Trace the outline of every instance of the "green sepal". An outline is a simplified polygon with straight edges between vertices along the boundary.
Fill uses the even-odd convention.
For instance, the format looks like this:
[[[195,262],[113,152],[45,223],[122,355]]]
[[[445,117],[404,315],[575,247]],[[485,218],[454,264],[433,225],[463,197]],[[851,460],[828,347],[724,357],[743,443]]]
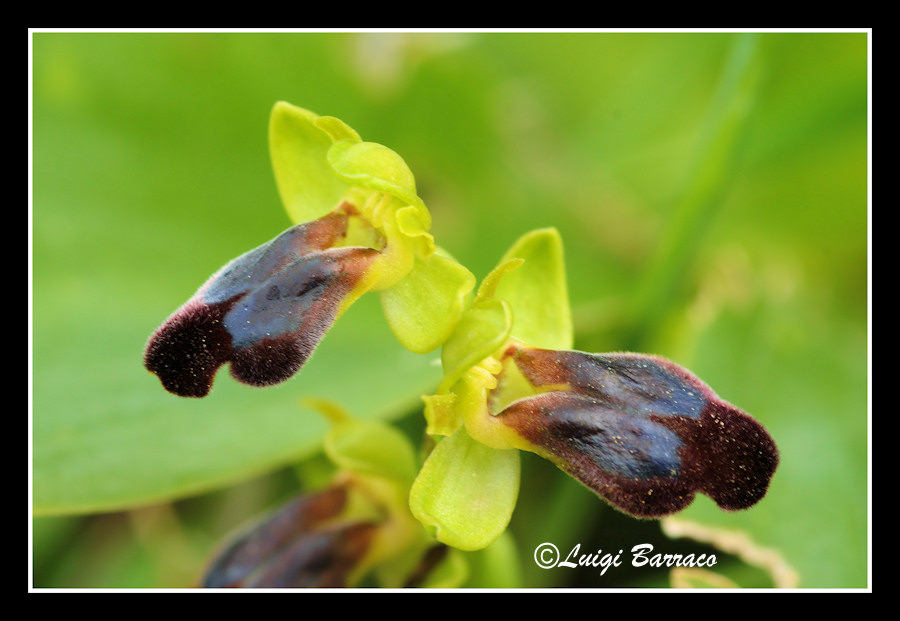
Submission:
[[[418,587],[423,588],[457,588],[463,586],[470,574],[468,559],[464,553],[450,547],[443,560],[429,572],[424,581]]]
[[[410,494],[410,508],[413,514],[436,539],[455,548],[467,551],[483,549],[499,537],[507,527],[517,500],[520,472],[520,459],[518,451],[493,449],[472,439],[462,426],[452,435],[440,441],[429,456],[412,486]]]
[[[337,206],[349,188],[349,184],[337,175],[326,157],[333,144],[333,138],[317,125],[322,119],[312,112],[284,102],[277,102],[271,114],[269,128],[269,148],[277,186],[283,204],[291,220],[297,223],[315,220],[327,214]]]
[[[475,277],[464,266],[449,258],[436,253],[424,258],[416,258],[413,270],[393,286],[380,292],[382,307],[389,326],[399,341],[408,349],[416,353],[428,353],[444,343],[449,337],[461,316],[469,294],[474,287]]]
[[[400,431],[380,422],[350,419],[333,423],[323,442],[325,453],[339,469],[359,474],[381,477],[408,484],[416,477],[417,462],[414,450],[409,441]]]
[[[500,262],[500,267],[515,259],[524,259],[524,263],[518,269],[505,271],[495,286],[493,293],[497,298],[508,300],[516,317],[510,336],[534,347],[562,350],[573,349],[573,328],[567,286],[562,241],[556,228],[534,230],[524,235],[513,245]]]
[[[467,555],[469,571],[469,578],[465,586],[471,585],[477,588],[503,588],[507,589],[520,588],[522,584],[521,562],[517,544],[509,530],[507,530],[486,548]]]

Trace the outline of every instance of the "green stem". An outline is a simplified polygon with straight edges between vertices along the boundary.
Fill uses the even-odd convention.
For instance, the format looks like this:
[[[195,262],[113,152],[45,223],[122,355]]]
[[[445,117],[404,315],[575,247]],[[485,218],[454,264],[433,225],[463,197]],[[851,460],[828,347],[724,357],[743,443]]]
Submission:
[[[673,302],[684,286],[707,229],[737,168],[737,157],[756,99],[763,61],[759,36],[754,34],[742,34],[736,38],[724,67],[718,88],[709,110],[685,185],[673,209],[671,219],[650,262],[634,298],[635,302],[629,317],[631,329],[626,335],[626,348],[638,350],[652,340],[654,332],[674,306]]]

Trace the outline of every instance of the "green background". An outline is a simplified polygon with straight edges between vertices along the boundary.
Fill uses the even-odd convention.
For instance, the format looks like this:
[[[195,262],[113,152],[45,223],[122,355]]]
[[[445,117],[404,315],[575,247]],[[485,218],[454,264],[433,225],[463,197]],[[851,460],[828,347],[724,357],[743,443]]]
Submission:
[[[418,356],[402,350],[388,331],[375,296],[366,296],[340,320],[299,376],[266,391],[238,385],[222,372],[209,398],[189,401],[167,394],[140,363],[149,334],[224,262],[276,235],[291,224],[279,203],[266,145],[269,112],[278,99],[346,121],[366,139],[387,145],[406,158],[432,216],[435,239],[481,279],[520,235],[534,228],[556,226],[564,239],[577,349],[596,352],[631,349],[664,355],[693,370],[723,397],[756,416],[777,440],[783,457],[768,496],[749,512],[722,514],[704,497],[678,517],[745,534],[789,564],[802,587],[857,588],[869,585],[867,363],[868,33],[522,33],[255,33],[33,33],[32,177],[32,432],[33,584],[37,587],[179,587],[192,586],[217,541],[244,519],[317,482],[318,443],[326,422],[300,403],[304,396],[332,399],[360,417],[396,419],[417,440],[421,431],[421,395],[433,391],[440,376],[436,353]],[[511,527],[521,557],[517,567],[472,573],[470,586],[497,586],[517,577],[520,586],[667,586],[667,571],[539,570],[531,558],[539,542],[615,552],[648,541],[660,551],[701,550],[700,544],[666,540],[656,523],[625,518],[542,460],[525,455],[521,496]],[[724,555],[717,569],[744,587],[771,587],[771,577],[735,556]]]

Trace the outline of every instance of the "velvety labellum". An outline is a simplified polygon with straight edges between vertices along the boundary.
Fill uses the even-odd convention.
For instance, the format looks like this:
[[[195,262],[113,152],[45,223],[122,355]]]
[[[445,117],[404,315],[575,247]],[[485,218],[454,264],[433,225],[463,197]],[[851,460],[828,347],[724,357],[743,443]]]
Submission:
[[[293,227],[270,242],[251,251],[232,261],[210,278],[190,300],[170,317],[151,337],[145,352],[145,366],[159,378],[166,390],[181,396],[202,397],[209,393],[217,369],[229,361],[232,376],[240,382],[255,386],[265,386],[281,382],[295,374],[310,356],[339,313],[343,301],[360,281],[379,251],[362,247],[331,247],[346,235],[348,214],[338,211],[315,221]]]
[[[306,587],[339,588],[347,586],[347,579],[365,555],[376,533],[377,525],[364,522],[343,522],[335,519],[347,504],[347,490],[343,487],[334,487],[321,492],[296,498],[232,539],[212,560],[202,580],[202,586],[208,588],[302,588]]]
[[[620,509],[638,517],[658,517],[677,512],[691,503],[697,490],[708,495],[723,509],[732,510],[749,508],[764,496],[779,459],[776,445],[764,428],[752,417],[720,399],[708,386],[682,367],[662,358],[635,354],[593,354],[512,347],[506,352],[539,394],[515,401],[498,414],[497,419],[517,431],[537,451]]]

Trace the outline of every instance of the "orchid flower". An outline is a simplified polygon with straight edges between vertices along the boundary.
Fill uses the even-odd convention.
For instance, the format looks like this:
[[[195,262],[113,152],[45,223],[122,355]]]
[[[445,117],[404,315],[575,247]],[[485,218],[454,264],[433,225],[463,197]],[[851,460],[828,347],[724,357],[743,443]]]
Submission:
[[[436,246],[430,232],[430,214],[416,192],[414,177],[398,154],[379,144],[362,141],[357,133],[337,118],[320,116],[281,102],[273,110],[270,125],[270,148],[278,189],[288,214],[297,224],[269,242],[234,259],[215,274],[151,336],[145,351],[145,366],[174,394],[190,397],[207,396],[218,368],[228,362],[234,379],[253,386],[267,386],[289,379],[303,366],[333,323],[355,300],[368,291],[379,291],[387,322],[403,345],[418,354],[434,350],[446,339],[461,314],[466,296],[474,285],[473,275]]]
[[[758,421],[718,397],[708,386],[683,367],[657,356],[629,353],[591,354],[573,350],[561,244],[557,231],[550,229],[523,236],[488,277],[443,349],[445,378],[437,393],[425,398],[429,432],[441,439],[423,467],[412,490],[411,505],[416,516],[440,540],[459,548],[474,550],[489,544],[506,528],[515,506],[519,485],[519,449],[545,457],[620,510],[640,518],[658,518],[681,510],[691,503],[697,491],[707,494],[724,510],[749,508],[764,496],[779,459],[776,444]]]
[[[297,495],[229,537],[212,557],[200,581],[204,588],[337,588],[358,586],[368,581],[383,587],[457,587],[467,576],[466,565],[460,554],[428,536],[411,514],[407,502],[410,486],[417,470],[417,459],[412,446],[403,434],[384,423],[354,419],[334,404],[315,402],[310,404],[328,417],[332,424],[324,440],[325,453],[337,469],[330,484],[321,490]]]
[[[685,509],[699,492],[708,495],[724,510],[747,509],[764,497],[779,460],[776,444],[758,421],[721,398],[690,371],[662,357],[635,353],[590,353],[575,351],[561,240],[555,228],[536,230],[520,238],[470,296],[476,278],[433,241],[430,214],[416,191],[414,178],[403,159],[385,146],[364,141],[342,121],[279,102],[272,111],[269,145],[280,196],[295,225],[269,242],[234,259],[212,277],[150,337],[144,363],[171,393],[198,398],[209,393],[217,370],[227,362],[235,380],[258,387],[286,381],[304,365],[337,318],[361,295],[378,291],[388,325],[403,345],[417,354],[439,350],[444,377],[434,394],[424,397],[427,431],[433,446],[420,468],[407,445],[381,427],[343,421],[325,438],[326,451],[343,473],[330,489],[292,501],[232,541],[214,560],[204,580],[208,586],[332,586],[354,584],[368,571],[381,571],[389,584],[407,584],[429,573],[435,562],[429,551],[447,547],[470,551],[487,548],[505,531],[516,505],[520,483],[520,450],[546,458],[618,509],[639,518],[657,518]],[[407,561],[421,559],[418,570]]]

